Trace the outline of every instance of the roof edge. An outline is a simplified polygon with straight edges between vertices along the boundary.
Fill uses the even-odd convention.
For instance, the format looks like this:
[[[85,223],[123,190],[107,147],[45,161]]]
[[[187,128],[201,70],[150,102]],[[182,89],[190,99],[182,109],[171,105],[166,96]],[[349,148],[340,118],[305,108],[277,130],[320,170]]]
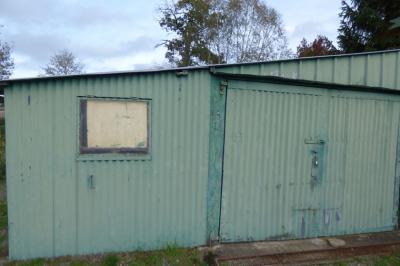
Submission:
[[[175,72],[179,73],[185,71],[203,69],[222,68],[238,66],[243,66],[259,64],[264,64],[286,62],[296,61],[311,60],[315,60],[328,58],[362,56],[364,55],[381,54],[397,52],[400,52],[400,49],[392,49],[388,50],[374,51],[368,52],[356,53],[342,54],[319,56],[310,57],[294,58],[276,60],[266,61],[261,61],[242,63],[218,64],[195,66],[182,67],[159,69],[148,69],[140,70],[122,71],[102,72],[98,72],[78,74],[65,75],[51,76],[45,76],[31,77],[10,79],[6,81],[10,83],[16,82],[29,81],[37,81],[68,78],[91,77],[117,75],[147,74],[169,72]]]
[[[396,52],[400,52],[400,48],[396,49],[392,49],[386,50],[373,51],[356,53],[347,53],[331,55],[315,56],[304,57],[298,58],[294,58],[282,59],[267,61],[261,61],[253,62],[241,63],[221,64],[211,65],[209,66],[218,67],[227,67],[231,66],[250,65],[264,63],[276,63],[285,62],[296,61],[309,60],[313,60],[329,58],[346,57],[361,56],[379,54],[391,53]]]
[[[361,85],[352,85],[336,83],[332,83],[319,81],[315,81],[300,79],[296,79],[274,76],[253,75],[249,74],[237,74],[215,71],[217,72],[211,72],[212,75],[230,80],[238,80],[260,82],[264,82],[276,84],[284,84],[289,85],[309,87],[331,89],[349,91],[359,91],[375,93],[380,93],[393,94],[400,95],[400,90],[384,87],[380,87]]]
[[[0,80],[0,88],[3,88],[8,86],[9,84],[9,82],[8,81]]]
[[[189,70],[202,69],[209,69],[210,66],[198,66],[182,67],[174,68],[156,69],[152,69],[125,71],[101,72],[97,72],[77,74],[64,75],[46,76],[29,77],[23,78],[8,79],[7,82],[12,83],[14,82],[33,81],[50,80],[57,79],[87,77],[110,76],[113,75],[121,75],[144,74],[160,73],[167,72],[175,72],[179,76],[184,72]]]

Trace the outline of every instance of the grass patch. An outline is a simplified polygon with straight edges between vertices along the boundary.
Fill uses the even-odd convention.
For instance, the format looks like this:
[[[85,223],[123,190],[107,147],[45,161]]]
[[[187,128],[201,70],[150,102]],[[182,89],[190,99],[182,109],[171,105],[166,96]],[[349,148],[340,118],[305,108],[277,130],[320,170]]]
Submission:
[[[120,258],[118,256],[114,255],[109,255],[105,257],[102,264],[104,266],[117,266],[120,260]]]
[[[35,259],[37,260],[28,261],[30,262],[25,262],[22,264],[20,265],[25,266],[41,266],[45,265],[45,260],[43,259]]]
[[[75,260],[77,261],[72,261],[70,264],[70,266],[89,266],[91,265],[87,262],[85,261]]]
[[[342,261],[340,260],[336,262],[328,264],[317,264],[320,265],[345,266],[399,266],[400,264],[400,254],[394,253],[395,254],[380,256],[376,256],[372,254],[365,256],[358,257],[348,258],[347,259]]]
[[[400,258],[397,256],[391,255],[393,256],[383,256],[379,257],[374,261],[374,265],[377,266],[391,266],[400,265]]]
[[[133,266],[162,266],[166,265],[171,266],[199,266],[214,265],[213,260],[214,256],[205,254],[204,259],[202,253],[196,249],[186,249],[173,246],[168,246],[163,250],[148,252],[143,252],[123,253],[104,255],[95,255],[72,257],[67,257],[47,260],[41,259],[29,261],[13,262],[6,263],[5,266],[80,266],[93,266],[91,265],[114,266],[126,265]],[[400,265],[400,254],[395,254],[384,256],[376,256],[372,255],[350,258],[345,259],[347,260],[341,260],[331,263],[311,264],[315,265],[356,266],[395,266]]]
[[[0,230],[7,229],[8,218],[7,213],[7,203],[4,201],[0,201]],[[0,182],[2,182],[1,180]]]
[[[179,266],[183,265],[194,266],[204,266],[208,265],[203,259],[201,252],[196,249],[186,249],[173,246],[168,246],[163,250],[148,252],[141,252],[123,253],[104,255],[106,256],[98,255],[92,255],[76,257],[67,257],[54,259],[25,261],[21,261],[9,262],[4,265],[9,266],[56,266],[60,265],[65,266],[93,266],[91,265],[112,266],[126,265],[133,266],[162,266],[166,265],[171,266]]]
[[[159,251],[151,252],[144,252],[136,253],[133,257],[129,264],[129,265],[134,266],[138,266],[153,265],[151,266],[166,265],[209,265],[205,263],[201,254],[198,250],[194,249],[185,249],[172,245],[163,250]]]

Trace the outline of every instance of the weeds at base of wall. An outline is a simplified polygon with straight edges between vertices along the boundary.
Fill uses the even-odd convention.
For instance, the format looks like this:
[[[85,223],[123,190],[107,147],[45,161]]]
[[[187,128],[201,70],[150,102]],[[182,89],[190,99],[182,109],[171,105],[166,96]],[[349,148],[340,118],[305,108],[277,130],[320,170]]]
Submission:
[[[104,255],[94,255],[71,257],[66,257],[54,259],[40,259],[28,261],[17,261],[5,263],[5,266],[54,266],[58,265],[69,266],[90,266],[94,265],[109,266],[118,266],[122,265],[137,266],[162,266],[166,265],[171,266],[189,265],[198,266],[204,266],[209,265],[203,259],[203,254],[197,249],[190,249],[180,248],[174,245],[168,246],[164,249],[158,251],[146,252],[119,253]]]
[[[117,266],[120,260],[121,259],[117,256],[113,255],[109,255],[105,257],[103,261],[103,265],[106,266]]]
[[[73,257],[67,257],[55,259],[38,259],[29,261],[13,262],[6,263],[5,266],[89,266],[95,265],[106,266],[179,266],[215,265],[213,260],[208,261],[207,254],[202,254],[196,249],[186,249],[174,247],[167,247],[166,249],[158,251],[148,252],[124,253],[119,253],[104,255],[100,255]],[[400,253],[395,253],[391,255],[375,256],[372,254],[367,256],[350,258],[334,262],[322,263],[315,262],[310,265],[349,266],[396,266],[400,265]],[[229,266],[229,263],[223,263],[222,266]]]

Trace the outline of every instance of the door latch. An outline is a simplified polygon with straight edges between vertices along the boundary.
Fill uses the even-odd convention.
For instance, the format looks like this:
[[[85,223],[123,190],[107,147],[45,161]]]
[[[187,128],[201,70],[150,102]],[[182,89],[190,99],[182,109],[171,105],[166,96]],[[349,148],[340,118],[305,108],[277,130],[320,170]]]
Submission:
[[[312,164],[314,168],[317,168],[319,163],[318,159],[317,152],[313,151],[313,155]]]
[[[222,81],[220,82],[219,91],[220,95],[224,95],[227,87],[228,86],[228,82],[226,81]]]
[[[310,179],[311,190],[315,190],[313,189],[322,182],[322,171],[323,161],[320,161],[320,158],[324,158],[324,145],[326,144],[325,140],[318,138],[313,138],[312,137],[304,139],[305,144],[312,145],[310,150],[311,152],[311,181]]]
[[[311,170],[311,182],[310,180],[311,190],[313,190],[317,186],[320,181],[320,173],[319,164],[318,153],[316,150],[312,150]]]
[[[89,189],[90,189],[94,190],[95,188],[94,177],[93,175],[89,175],[88,178],[88,183]]]

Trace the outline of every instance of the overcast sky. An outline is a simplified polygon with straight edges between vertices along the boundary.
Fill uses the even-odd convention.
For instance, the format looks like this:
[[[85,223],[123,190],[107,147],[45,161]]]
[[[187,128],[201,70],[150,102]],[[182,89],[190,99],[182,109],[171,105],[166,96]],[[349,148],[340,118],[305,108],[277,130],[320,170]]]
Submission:
[[[166,33],[158,26],[156,10],[165,0],[112,0],[0,0],[0,25],[3,25],[0,38],[12,43],[14,47],[13,56],[15,60],[15,69],[12,78],[37,76],[42,71],[41,67],[45,65],[51,55],[64,48],[71,50],[85,65],[86,72],[96,72],[150,68],[165,63],[164,55],[165,49],[161,47],[155,48],[158,43],[167,37]],[[336,42],[337,30],[339,24],[340,0],[264,0],[267,5],[275,8],[282,16],[289,42],[290,48],[294,51],[303,37],[309,40],[314,39],[317,34],[322,34]]]

